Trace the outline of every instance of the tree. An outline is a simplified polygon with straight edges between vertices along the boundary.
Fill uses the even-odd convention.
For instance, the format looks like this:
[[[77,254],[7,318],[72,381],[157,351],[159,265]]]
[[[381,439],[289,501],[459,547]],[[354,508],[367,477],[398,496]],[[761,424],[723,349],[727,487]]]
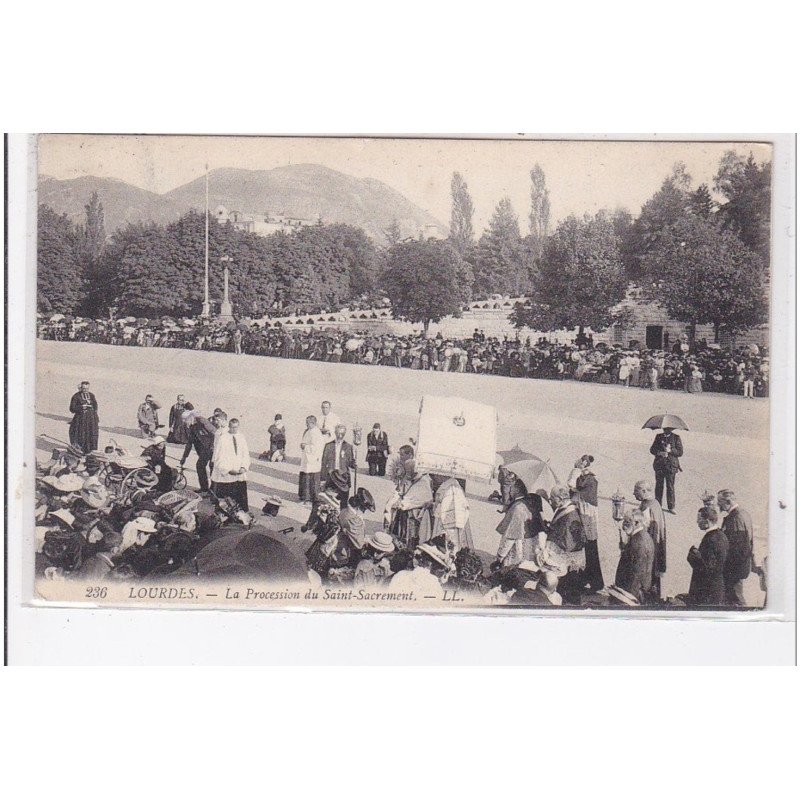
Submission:
[[[530,278],[526,251],[520,235],[518,219],[508,197],[504,197],[498,204],[486,230],[479,240],[475,261],[475,283],[474,288],[477,294],[487,296],[493,293],[516,294],[526,291],[530,285]]]
[[[469,295],[463,279],[465,266],[457,251],[449,242],[430,239],[426,241],[403,242],[394,246],[387,254],[387,264],[383,276],[386,292],[390,300],[394,317],[416,323],[422,323],[426,336],[431,322],[437,322],[447,315],[459,316],[463,305],[468,299]]]
[[[451,191],[452,203],[450,229],[450,238],[454,246],[462,256],[467,252],[474,243],[474,234],[472,221],[474,210],[473,202],[468,191],[468,187],[460,173],[454,172],[451,181]]]
[[[125,314],[153,318],[166,314],[186,314],[194,310],[188,305],[186,287],[171,255],[170,241],[164,229],[153,223],[130,226],[127,232],[130,237],[125,243],[121,259],[116,266],[116,284],[119,288],[114,301]]]
[[[721,160],[714,184],[716,189],[727,201],[720,206],[719,214],[723,227],[736,233],[744,243],[763,259],[765,264],[769,263],[771,207],[771,165],[769,161],[759,166],[751,152],[746,159],[729,150]]]
[[[102,293],[101,289],[103,277],[102,255],[106,244],[106,234],[104,222],[104,209],[97,192],[93,192],[89,203],[85,205],[85,223],[79,227],[80,255],[86,286],[86,290],[82,310],[87,316],[94,317],[100,316],[103,310]]]
[[[716,220],[692,216],[679,221],[662,232],[657,244],[646,256],[643,263],[647,280],[644,285],[645,296],[665,308],[671,317],[690,324],[692,339],[697,324],[713,324],[716,336],[721,330],[736,334],[767,321],[767,270],[757,255],[732,232],[723,228]]]
[[[613,211],[611,218],[612,224],[617,237],[620,257],[627,276],[631,279],[640,272],[640,254],[638,250],[638,240],[635,221],[632,215],[628,209],[619,207]]]
[[[530,234],[530,245],[533,257],[537,260],[542,257],[546,240],[549,234],[550,220],[550,209],[549,192],[546,187],[545,174],[538,162],[530,172],[531,182],[531,207],[529,216]]]
[[[104,224],[104,214],[103,205],[100,200],[97,192],[93,192],[89,202],[85,207],[85,224],[82,229],[83,238],[82,249],[86,264],[90,265],[98,259],[101,254],[106,242],[106,234]]]
[[[37,308],[42,313],[75,313],[83,299],[84,286],[76,228],[66,215],[57,213],[49,206],[43,204],[38,207],[37,232]]]
[[[705,219],[709,219],[714,213],[714,203],[707,184],[703,183],[690,196],[689,207],[692,213],[696,216]]]
[[[691,178],[686,171],[685,164],[676,161],[670,174],[662,183],[661,187],[643,206],[639,216],[635,221],[626,245],[629,257],[628,265],[629,277],[634,280],[639,280],[642,276],[641,262],[644,257],[656,243],[663,230],[679,221],[689,213],[691,202],[690,194]]]
[[[577,327],[581,333],[586,326],[596,331],[604,330],[616,320],[615,308],[624,298],[627,286],[627,279],[620,256],[617,238],[612,221],[604,211],[593,216],[585,215],[581,220],[573,215],[562,221],[548,241],[537,275],[535,296],[518,305],[511,318],[518,327],[527,326],[539,331],[571,330]]]
[[[387,228],[383,232],[389,247],[393,246],[401,241],[403,237],[399,224],[396,218],[391,220],[391,222]]]

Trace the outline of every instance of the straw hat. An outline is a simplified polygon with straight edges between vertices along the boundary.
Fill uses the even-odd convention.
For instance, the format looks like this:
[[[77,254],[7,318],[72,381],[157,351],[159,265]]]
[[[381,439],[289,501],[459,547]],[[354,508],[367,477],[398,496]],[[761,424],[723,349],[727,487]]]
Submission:
[[[613,585],[605,588],[604,592],[610,597],[627,606],[639,606],[640,604],[636,597],[622,588]]]
[[[339,498],[329,491],[326,491],[318,494],[317,499],[321,506],[328,505],[334,508],[339,508],[340,504]]]
[[[84,484],[84,478],[74,473],[66,473],[59,476],[46,476],[41,480],[57,491],[66,493],[73,492],[80,492]]]
[[[437,547],[427,544],[420,544],[416,549],[417,551],[425,554],[441,565],[447,567],[447,562],[445,556]]]
[[[136,527],[137,530],[148,533],[152,533],[156,531],[156,525],[154,520],[148,517],[139,516],[132,520],[132,525]]]
[[[74,515],[66,509],[60,509],[50,512],[49,516],[54,517],[65,524],[69,527],[73,526],[75,519]]]
[[[105,506],[108,501],[108,491],[97,476],[91,476],[85,480],[81,489],[81,498],[91,507],[95,509],[99,509]]]
[[[391,536],[387,533],[383,531],[377,531],[366,535],[365,540],[367,544],[377,551],[384,553],[392,553],[395,549],[395,545]]]

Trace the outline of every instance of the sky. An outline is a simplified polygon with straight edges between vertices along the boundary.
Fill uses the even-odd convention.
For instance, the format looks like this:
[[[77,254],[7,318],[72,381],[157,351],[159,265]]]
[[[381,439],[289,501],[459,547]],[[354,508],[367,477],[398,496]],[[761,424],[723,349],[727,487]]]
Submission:
[[[39,174],[65,179],[88,175],[116,178],[160,194],[201,176],[207,162],[211,169],[229,167],[264,170],[289,164],[317,163],[359,178],[379,178],[447,225],[450,217],[450,182],[453,171],[459,171],[466,181],[475,206],[474,229],[482,231],[501,197],[508,195],[520,220],[522,232],[527,234],[531,168],[538,163],[544,170],[551,203],[551,220],[554,224],[568,215],[624,207],[636,215],[645,201],[657,190],[675,162],[684,161],[695,185],[705,182],[711,187],[720,157],[731,149],[746,156],[751,151],[759,162],[771,160],[771,146],[757,143],[640,141],[630,142],[514,139],[504,140],[352,138],[325,138],[96,135],[43,135],[39,140]]]

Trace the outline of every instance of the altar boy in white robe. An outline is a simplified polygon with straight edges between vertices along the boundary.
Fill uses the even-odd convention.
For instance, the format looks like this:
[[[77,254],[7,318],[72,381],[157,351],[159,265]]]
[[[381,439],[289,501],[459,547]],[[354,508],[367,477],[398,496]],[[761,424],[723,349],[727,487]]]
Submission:
[[[230,497],[235,500],[242,510],[249,511],[247,484],[247,471],[250,466],[250,456],[247,442],[243,434],[239,432],[239,419],[231,419],[227,431],[216,436],[214,444],[212,479],[212,491],[219,497]]]

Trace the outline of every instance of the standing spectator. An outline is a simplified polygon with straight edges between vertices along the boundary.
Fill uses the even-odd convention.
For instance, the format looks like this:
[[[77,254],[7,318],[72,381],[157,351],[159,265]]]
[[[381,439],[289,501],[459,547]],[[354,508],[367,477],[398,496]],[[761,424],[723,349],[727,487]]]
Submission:
[[[372,430],[367,436],[367,460],[369,467],[369,475],[385,476],[388,456],[391,452],[387,435],[381,428],[381,424],[376,422],[373,426]]]
[[[176,403],[171,407],[169,417],[169,426],[170,430],[166,442],[180,444],[186,444],[188,440],[188,427],[183,419],[183,415],[186,409],[186,402],[183,394],[179,394],[176,399]]]
[[[705,532],[699,547],[691,546],[687,559],[692,568],[692,575],[689,590],[689,601],[692,605],[705,606],[722,606],[725,602],[725,592],[724,569],[729,547],[727,536],[720,530],[718,510],[712,505],[706,504],[697,511],[697,526]]]
[[[743,396],[746,398],[754,398],[754,385],[758,372],[752,362],[749,359],[745,364],[743,372]]]
[[[69,434],[70,444],[81,449],[86,454],[98,448],[99,430],[99,418],[97,413],[98,405],[94,394],[89,391],[90,385],[88,381],[83,381],[79,384],[78,391],[71,398],[69,410],[73,415],[69,428]]]
[[[625,353],[620,361],[618,378],[618,382],[626,387],[630,386],[630,380],[631,360],[629,354]]]
[[[185,414],[189,435],[180,464],[184,465],[193,447],[197,455],[196,468],[200,491],[207,493],[209,488],[208,466],[213,457],[216,429],[210,420],[195,413],[193,405],[187,402]]]
[[[228,429],[216,436],[213,454],[212,489],[218,498],[229,497],[236,501],[242,510],[249,511],[247,484],[247,471],[250,466],[250,456],[246,439],[239,429],[239,420],[233,417],[228,424]]]
[[[726,515],[722,525],[722,530],[728,540],[728,550],[724,568],[725,595],[728,604],[741,607],[746,605],[743,588],[744,581],[754,569],[753,554],[753,523],[749,512],[739,507],[733,490],[721,490],[717,495],[718,508]]]
[[[683,456],[683,448],[680,436],[675,433],[674,428],[664,427],[663,433],[657,434],[649,452],[655,457],[653,464],[656,485],[655,495],[660,505],[662,505],[665,485],[667,498],[667,509],[670,514],[674,514],[676,502],[675,493],[675,475],[681,470],[679,458]]]
[[[151,438],[156,435],[158,429],[164,426],[159,424],[158,415],[158,410],[161,406],[154,399],[152,395],[148,394],[143,403],[139,405],[137,416],[138,425],[143,438]]]
[[[306,418],[306,430],[303,435],[300,445],[301,453],[301,458],[299,480],[299,498],[301,502],[314,504],[320,491],[320,475],[325,438],[317,425],[317,416],[311,415]]]
[[[243,333],[241,329],[237,327],[233,333],[233,338],[234,350],[235,354],[242,354],[242,349]]]
[[[630,385],[636,387],[640,387],[641,367],[641,360],[638,351],[633,351],[629,359],[630,371]]]

